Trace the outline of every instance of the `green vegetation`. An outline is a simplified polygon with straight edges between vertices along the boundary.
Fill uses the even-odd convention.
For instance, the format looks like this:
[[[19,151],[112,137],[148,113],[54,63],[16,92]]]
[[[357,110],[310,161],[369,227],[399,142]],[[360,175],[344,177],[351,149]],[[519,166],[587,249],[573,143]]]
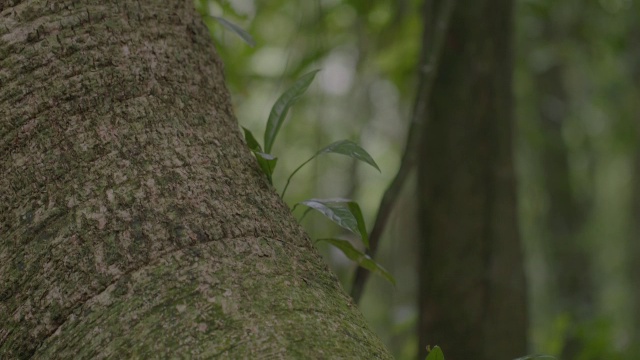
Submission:
[[[594,0],[588,1],[518,0],[513,18],[515,23],[514,88],[516,103],[515,160],[518,194],[518,223],[524,246],[530,305],[530,352],[585,359],[634,359],[640,356],[638,284],[640,271],[637,265],[640,204],[639,112],[638,2],[629,0]],[[277,185],[292,207],[308,206],[300,219],[322,251],[348,291],[352,282],[353,261],[371,270],[366,252],[369,234],[364,223],[373,224],[381,196],[396,172],[405,143],[419,78],[416,68],[421,59],[423,0],[254,1],[196,1],[225,62],[226,74],[240,122],[245,128],[245,138],[270,182]],[[396,203],[375,260],[389,269],[376,268],[381,275],[393,273],[398,285],[394,288],[378,280],[371,281],[360,306],[397,358],[412,359],[416,356],[416,273],[418,234],[416,219],[415,176],[411,175]],[[250,133],[264,126],[264,118],[274,100],[262,147]],[[354,151],[324,145],[344,136],[357,141],[347,143]],[[325,219],[308,216],[309,209],[316,210],[339,226],[327,228]],[[347,161],[327,161],[319,156],[328,153],[347,155]],[[386,170],[378,177],[363,162]],[[360,239],[359,249],[341,237]],[[288,90],[282,90],[289,79],[300,79]],[[289,126],[281,127],[289,112]],[[357,154],[364,147],[367,158]],[[519,359],[545,358],[526,356]]]
[[[264,134],[264,151],[249,129],[243,128],[246,142],[255,155],[260,166],[270,183],[274,183],[272,179],[278,158],[270,154],[276,138],[291,106],[301,97],[308,88],[319,69],[304,75],[280,96],[272,108],[269,116]],[[302,201],[295,205],[292,211],[299,205],[306,205],[308,209],[303,216],[307,214],[308,210],[316,210],[343,228],[351,231],[359,237],[365,248],[369,248],[368,234],[365,222],[358,202],[346,199],[331,198],[333,199],[313,199]],[[283,198],[293,176],[305,165],[320,155],[332,153],[344,155],[366,163],[380,171],[379,167],[367,152],[354,142],[347,140],[340,140],[322,148],[299,166],[290,174],[282,191]],[[390,282],[395,284],[395,280],[392,275],[379,264],[355,247],[348,240],[334,239],[320,239],[316,242],[325,242],[342,251],[348,258],[369,271],[379,274]]]

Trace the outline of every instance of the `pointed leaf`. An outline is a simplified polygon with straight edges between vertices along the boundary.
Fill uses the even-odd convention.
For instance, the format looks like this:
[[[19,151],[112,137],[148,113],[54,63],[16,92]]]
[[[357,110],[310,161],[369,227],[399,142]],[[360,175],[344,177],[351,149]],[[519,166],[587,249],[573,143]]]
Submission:
[[[262,158],[269,161],[277,160],[277,157],[273,156],[273,155],[261,152],[255,151],[254,152],[255,154],[261,158]]]
[[[249,45],[252,47],[255,46],[255,42],[251,35],[239,26],[233,23],[222,17],[218,16],[210,16],[216,20],[226,28],[237,34],[239,36]]]
[[[264,150],[268,153],[270,152],[280,128],[285,119],[289,109],[304,93],[308,88],[319,70],[315,70],[302,76],[287,90],[280,96],[272,108],[268,119],[264,137]]]
[[[255,138],[251,132],[251,131],[243,127],[244,134],[247,144],[254,154],[262,171],[267,177],[270,183],[272,184],[272,178],[273,172],[277,163],[277,158],[272,155],[263,153],[260,145]]]
[[[368,250],[369,246],[369,242],[367,229],[359,204],[353,200],[338,198],[331,199],[312,199],[304,201],[300,203],[318,211],[342,227],[356,234],[359,234],[363,243]]]
[[[307,208],[303,213],[303,214],[299,220],[300,224],[302,221],[306,216],[309,212],[313,210],[312,208]]]
[[[443,353],[439,346],[434,346],[429,352],[428,356],[427,354],[426,360],[445,360]]]
[[[252,152],[256,156],[256,160],[258,160],[258,164],[269,181],[269,183],[273,185],[273,178],[272,180],[273,171],[276,167],[278,160],[274,155],[263,153],[260,145],[249,129],[242,127],[242,130],[244,130],[244,138]]]
[[[363,243],[366,248],[369,249],[369,241],[368,234],[365,223],[362,213],[361,209],[358,203],[354,201],[350,201],[347,205],[351,213],[355,219],[357,223],[357,227]]]
[[[320,239],[316,242],[327,242],[340,250],[350,259],[355,262],[360,266],[372,272],[381,276],[394,285],[396,284],[395,280],[391,274],[379,264],[373,260],[367,255],[361,252],[357,249],[348,241],[340,239],[334,239],[329,238],[325,239]]]
[[[320,150],[316,155],[327,153],[335,153],[345,155],[357,160],[362,161],[372,166],[380,171],[378,166],[368,152],[361,147],[356,143],[352,141],[348,140],[341,140],[333,143]]]
[[[242,128],[244,132],[245,140],[250,149],[254,151],[261,152],[262,152],[262,149],[260,145],[255,138],[251,132],[251,131],[244,127],[242,127]]]
[[[272,155],[257,151],[253,151],[254,155],[255,155],[260,167],[267,177],[271,185],[272,183],[272,178],[273,172],[277,163],[277,158]]]
[[[304,162],[293,171],[288,178],[285,186],[281,195],[284,199],[284,195],[293,177],[301,168],[318,156],[325,153],[334,153],[346,155],[350,157],[367,163],[374,167],[379,171],[381,171],[370,155],[362,148],[354,142],[347,140],[342,140],[333,143],[318,151],[310,158]],[[366,236],[363,236],[363,241],[368,245],[368,240]]]

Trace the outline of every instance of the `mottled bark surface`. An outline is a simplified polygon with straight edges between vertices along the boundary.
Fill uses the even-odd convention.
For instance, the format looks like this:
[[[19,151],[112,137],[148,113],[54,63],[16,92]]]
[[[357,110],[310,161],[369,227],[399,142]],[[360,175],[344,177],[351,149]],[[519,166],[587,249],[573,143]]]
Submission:
[[[424,355],[426,345],[441,345],[447,360],[483,360],[512,359],[526,354],[527,326],[526,290],[521,246],[519,241],[512,148],[513,119],[511,86],[512,66],[512,2],[508,0],[459,1],[454,11],[429,105],[418,168],[418,191],[421,197],[420,219],[422,231],[420,262],[419,329],[420,350]]]
[[[219,356],[234,358],[385,358],[389,355],[342,290],[284,204],[268,184],[240,136],[214,46],[189,1],[0,1],[0,274],[0,358],[198,358]]]

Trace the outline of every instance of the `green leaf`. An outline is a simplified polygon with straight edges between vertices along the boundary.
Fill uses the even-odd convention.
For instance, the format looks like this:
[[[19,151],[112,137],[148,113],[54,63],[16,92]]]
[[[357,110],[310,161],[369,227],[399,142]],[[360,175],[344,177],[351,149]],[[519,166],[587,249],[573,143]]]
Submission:
[[[264,137],[264,142],[265,152],[269,153],[271,150],[280,128],[285,119],[289,109],[304,93],[308,88],[319,70],[315,70],[302,76],[287,90],[280,96],[272,108],[268,119]]]
[[[255,138],[251,132],[251,131],[244,127],[242,127],[242,128],[244,132],[245,140],[250,149],[254,151],[262,152],[262,149],[260,145]]]
[[[360,207],[355,201],[347,199],[335,198],[331,199],[312,199],[299,202],[302,204],[310,208],[315,209],[340,226],[356,234],[360,235],[364,245],[368,248],[369,244],[367,231]]]
[[[233,23],[222,17],[210,15],[210,17],[218,21],[221,25],[235,33],[243,39],[246,43],[252,47],[255,46],[255,42],[251,35],[239,26]]]
[[[341,140],[333,143],[329,145],[317,152],[315,156],[326,153],[335,153],[345,155],[357,160],[367,163],[375,168],[380,171],[378,166],[370,155],[360,146],[356,143],[352,141],[348,140]]]
[[[434,346],[429,352],[429,353],[426,358],[426,360],[443,360],[445,359],[442,351],[439,346]]]
[[[273,172],[277,163],[277,158],[270,154],[262,152],[262,148],[253,135],[247,128],[242,127],[244,132],[245,137],[245,141],[256,157],[260,167],[265,175],[266,175],[270,183],[272,184],[272,178]]]
[[[335,153],[345,155],[360,161],[366,162],[375,168],[380,171],[378,166],[373,159],[364,149],[354,142],[349,140],[339,140],[323,148],[317,152],[310,158],[304,162],[293,171],[288,178],[281,195],[283,197],[294,175],[305,165],[321,154],[330,153]]]
[[[254,154],[258,157],[268,161],[277,161],[277,157],[273,156],[273,155],[257,151],[254,151]]]
[[[262,170],[268,178],[270,184],[272,184],[272,178],[273,172],[277,163],[277,158],[272,155],[265,153],[257,151],[253,151],[254,155],[255,155]]]
[[[379,264],[373,260],[367,255],[354,248],[350,242],[345,240],[328,238],[326,239],[319,239],[315,242],[326,242],[334,246],[340,250],[350,259],[355,262],[360,266],[372,272],[381,276],[394,285],[396,284],[395,280],[391,274]]]
[[[364,245],[369,250],[369,241],[368,234],[365,223],[362,213],[361,209],[358,203],[354,201],[350,201],[352,202],[347,203],[349,210],[356,220],[359,234]]]
[[[532,355],[527,355],[513,360],[525,360],[544,359],[552,359],[557,360],[557,357],[550,355],[545,355],[536,354]]]

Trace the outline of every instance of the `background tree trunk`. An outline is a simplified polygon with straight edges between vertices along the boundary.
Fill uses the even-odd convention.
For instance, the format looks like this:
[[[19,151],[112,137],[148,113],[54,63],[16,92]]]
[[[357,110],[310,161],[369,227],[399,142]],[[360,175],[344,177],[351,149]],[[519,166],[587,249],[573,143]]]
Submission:
[[[632,204],[630,212],[631,226],[627,247],[628,251],[628,257],[627,259],[631,293],[630,296],[632,300],[632,328],[630,338],[631,348],[636,351],[630,352],[633,354],[640,352],[640,264],[637,263],[640,256],[640,146],[637,140],[640,140],[640,105],[636,102],[632,104],[632,116],[634,120],[635,130],[636,147],[633,162],[633,171]],[[633,19],[629,30],[628,41],[630,52],[628,59],[628,72],[635,86],[635,94],[640,94],[640,24]]]
[[[241,138],[224,83],[222,65],[190,1],[85,1],[40,1],[0,2],[0,182],[0,358],[208,357],[255,358],[259,357],[352,358],[385,358],[390,357],[322,261],[288,209],[265,180]]]
[[[512,76],[512,2],[507,0],[495,1],[460,1],[454,11],[431,98],[427,99],[429,107],[418,167],[418,189],[421,199],[420,217],[422,228],[420,263],[419,325],[420,359],[424,357],[426,345],[441,345],[448,360],[467,360],[511,359],[526,354],[527,326],[526,290],[521,249],[518,233],[514,169],[512,155],[512,138],[513,128],[511,80]]]
[[[578,334],[585,321],[595,316],[595,290],[592,274],[592,260],[586,240],[582,233],[585,217],[589,210],[588,206],[574,195],[571,179],[569,152],[562,133],[564,123],[568,114],[569,100],[563,83],[564,69],[563,64],[558,64],[537,75],[535,79],[538,93],[537,105],[543,137],[540,155],[543,173],[541,179],[545,189],[547,208],[544,217],[544,248],[548,254],[553,279],[547,279],[551,286],[547,289],[552,295],[552,311],[555,319],[559,317],[567,317],[569,321],[567,332],[563,340],[561,358],[566,359],[576,358],[584,346],[584,339],[580,339]],[[555,40],[550,37],[549,42]]]
[[[566,54],[570,45],[569,39],[579,37],[579,29],[584,28],[583,22],[586,16],[580,12],[568,17],[557,16],[563,9],[550,1],[545,9],[549,14],[538,24],[541,28],[535,43],[530,45],[522,57],[527,59],[527,75],[532,77],[532,94],[537,122],[529,125],[539,128],[537,159],[533,159],[541,166],[538,182],[542,183],[544,210],[540,215],[541,241],[544,256],[548,263],[550,276],[543,280],[547,286],[543,289],[548,303],[543,310],[552,315],[551,320],[554,325],[563,321],[567,323],[567,329],[563,335],[560,358],[572,359],[577,357],[584,347],[584,335],[580,338],[579,332],[585,327],[585,323],[596,316],[596,291],[593,275],[593,257],[585,230],[586,220],[591,212],[592,194],[596,193],[595,188],[580,194],[572,177],[571,149],[566,141],[567,125],[572,113],[572,97],[567,88],[567,65],[572,63]],[[535,66],[533,59],[535,50],[546,47],[553,60],[545,67]],[[587,173],[580,176],[588,179],[592,174]]]

